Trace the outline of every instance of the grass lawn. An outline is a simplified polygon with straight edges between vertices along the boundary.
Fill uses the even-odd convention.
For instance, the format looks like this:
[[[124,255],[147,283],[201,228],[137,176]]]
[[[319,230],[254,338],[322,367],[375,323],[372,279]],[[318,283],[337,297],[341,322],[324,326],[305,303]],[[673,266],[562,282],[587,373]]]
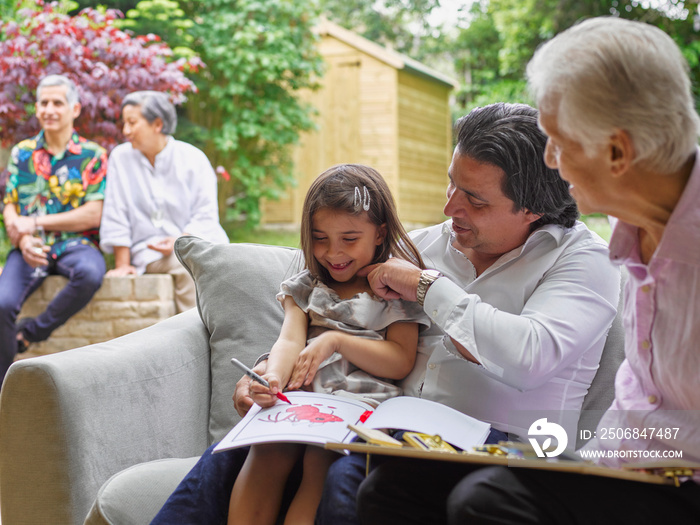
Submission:
[[[296,248],[300,247],[299,229],[287,228],[267,229],[269,228],[246,229],[234,223],[224,223],[223,226],[231,243],[253,243],[292,247]]]

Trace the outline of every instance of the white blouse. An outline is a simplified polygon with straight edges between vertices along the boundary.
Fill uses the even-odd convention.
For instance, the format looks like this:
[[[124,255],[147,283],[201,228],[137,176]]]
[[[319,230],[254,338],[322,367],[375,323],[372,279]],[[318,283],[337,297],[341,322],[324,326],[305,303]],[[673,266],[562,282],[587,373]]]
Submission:
[[[178,237],[185,233],[197,236],[215,243],[228,243],[227,235],[219,223],[216,176],[205,154],[197,148],[168,136],[168,141],[164,149],[157,155],[154,167],[141,152],[133,148],[130,143],[120,144],[109,156],[105,199],[100,230],[100,248],[107,253],[112,253],[114,245],[129,247],[131,252],[131,263],[140,275],[148,264],[163,257],[159,252],[147,248],[147,244],[156,242],[165,237]]]

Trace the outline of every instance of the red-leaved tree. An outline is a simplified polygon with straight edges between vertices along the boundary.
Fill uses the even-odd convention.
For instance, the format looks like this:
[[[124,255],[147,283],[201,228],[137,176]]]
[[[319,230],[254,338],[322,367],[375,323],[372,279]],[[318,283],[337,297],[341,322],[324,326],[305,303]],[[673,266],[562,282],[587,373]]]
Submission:
[[[103,145],[109,151],[123,140],[118,120],[121,102],[126,94],[139,90],[155,90],[169,93],[172,102],[178,104],[184,102],[186,92],[196,92],[196,86],[185,76],[185,72],[194,72],[204,64],[198,58],[167,61],[172,55],[172,50],[155,35],[135,37],[115,27],[112,22],[122,14],[115,10],[99,11],[88,7],[73,17],[57,12],[56,4],[38,1],[39,11],[27,10],[18,17],[22,22],[11,21],[0,25],[0,145],[7,147],[38,132],[39,126],[34,113],[36,89],[41,78],[50,74],[63,74],[71,78],[78,86],[82,108],[81,116],[76,120],[76,128],[80,134]]]

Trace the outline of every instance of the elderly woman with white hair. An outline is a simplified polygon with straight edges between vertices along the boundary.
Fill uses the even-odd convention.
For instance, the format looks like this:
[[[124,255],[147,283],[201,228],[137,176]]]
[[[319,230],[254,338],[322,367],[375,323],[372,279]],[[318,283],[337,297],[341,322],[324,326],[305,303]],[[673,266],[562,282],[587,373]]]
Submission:
[[[216,176],[205,154],[194,146],[172,138],[178,121],[175,108],[164,93],[149,91],[138,91],[126,96],[122,104],[123,132],[128,142],[117,146],[110,155],[104,208],[100,230],[100,246],[105,253],[114,253],[115,268],[107,272],[108,276],[150,273],[165,273],[173,275],[175,287],[175,300],[178,313],[195,306],[195,288],[191,277],[175,257],[173,249],[176,238],[187,233],[218,243],[226,243],[228,239],[218,220],[217,185]]]

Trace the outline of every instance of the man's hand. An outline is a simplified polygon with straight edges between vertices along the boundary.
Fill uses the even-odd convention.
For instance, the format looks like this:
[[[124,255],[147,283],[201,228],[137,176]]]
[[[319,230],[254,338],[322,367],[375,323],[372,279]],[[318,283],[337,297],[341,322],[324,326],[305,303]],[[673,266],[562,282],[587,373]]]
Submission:
[[[164,256],[168,256],[172,253],[174,249],[175,237],[167,237],[155,243],[147,244],[147,248],[160,252]]]
[[[50,246],[43,245],[42,241],[29,235],[25,235],[20,239],[19,248],[26,263],[34,268],[48,265],[49,261],[47,255],[50,250]]]
[[[397,299],[401,299],[409,301],[416,301],[416,296],[418,284],[422,270],[406,260],[395,258],[391,258],[385,262],[368,266],[360,270],[357,274],[362,276],[366,275],[370,286],[374,292],[380,297],[387,300]]]
[[[14,220],[6,223],[6,229],[10,240],[13,246],[19,246],[20,241],[23,236],[32,236],[36,231],[36,222],[34,217],[22,216],[17,216]]]
[[[253,380],[246,375],[242,375],[244,376],[237,382],[233,397],[234,406],[236,410],[241,417],[245,416],[253,404],[254,402],[250,390]],[[266,372],[267,366],[267,361],[265,360],[260,363],[253,368],[253,371],[262,376]]]

